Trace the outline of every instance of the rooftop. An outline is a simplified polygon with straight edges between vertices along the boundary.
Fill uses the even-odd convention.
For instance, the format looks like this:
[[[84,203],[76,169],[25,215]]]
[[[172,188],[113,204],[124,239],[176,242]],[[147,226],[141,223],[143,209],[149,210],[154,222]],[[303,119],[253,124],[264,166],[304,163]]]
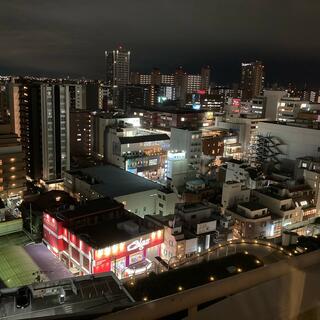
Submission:
[[[121,214],[115,215],[111,215],[105,214],[97,224],[77,227],[76,225],[69,228],[71,232],[75,234],[86,243],[95,249],[99,249],[116,244],[127,241],[131,239],[160,229],[158,226],[158,228],[146,227],[142,218],[134,214],[124,210]]]
[[[283,126],[289,126],[298,128],[303,129],[320,130],[320,123],[318,122],[311,122],[304,123],[296,122],[272,121],[263,121],[261,122],[266,123],[273,124]]]
[[[62,280],[36,283],[28,286],[30,290],[31,300],[30,304],[22,311],[14,306],[18,288],[12,289],[9,293],[6,289],[0,290],[2,311],[4,318],[23,319],[35,318],[42,319],[46,318],[63,319],[69,318],[76,319],[92,319],[97,317],[103,313],[111,313],[124,308],[131,306],[134,301],[125,289],[121,285],[119,281],[112,272],[90,275],[71,278],[67,278]],[[58,297],[64,292],[64,301],[62,302]]]
[[[197,202],[199,203],[184,203],[176,206],[177,209],[181,210],[181,211],[186,213],[188,212],[192,212],[198,210],[206,210],[210,209],[211,211],[211,207],[203,203]]]
[[[133,108],[133,111],[138,110],[143,110],[149,112],[159,112],[163,113],[180,114],[197,114],[202,113],[204,112],[200,110],[188,109],[183,109],[173,106],[162,106],[160,107],[146,108],[138,107],[140,108]]]
[[[107,198],[102,198],[98,199],[92,200],[78,206],[73,209],[58,213],[58,217],[62,220],[71,220],[79,218],[86,216],[89,216],[93,214],[104,213],[112,210],[123,209],[123,205],[120,203],[114,200]]]
[[[64,210],[72,205],[76,205],[77,201],[66,192],[58,190],[53,190],[36,196],[31,199],[23,201],[21,205],[23,209],[30,209],[30,206],[33,211],[39,211],[42,213],[43,211],[52,212],[60,211]]]
[[[280,200],[284,200],[291,199],[291,197],[290,197],[285,194],[281,195],[274,190],[275,185],[272,185],[272,186],[261,189],[257,189],[253,191],[263,194],[264,194],[273,198]]]
[[[244,164],[248,164],[244,161],[235,159],[231,159],[226,162],[228,163],[232,163],[241,165]]]
[[[158,190],[162,188],[162,186],[156,183],[121,169],[111,165],[107,165],[103,166],[99,166],[87,168],[76,171],[71,171],[68,173],[76,176],[82,180],[88,180],[89,177],[95,180],[92,184],[92,189],[104,197],[108,197],[112,198],[119,197],[125,195],[142,192],[153,190]]]
[[[166,140],[170,140],[170,137],[166,134],[151,134],[149,135],[141,135],[126,137],[119,137],[120,143],[123,144],[136,143],[145,142],[149,142]]]
[[[252,211],[260,210],[265,209],[267,209],[267,207],[257,202],[253,201],[248,201],[250,202],[239,203],[239,205]]]

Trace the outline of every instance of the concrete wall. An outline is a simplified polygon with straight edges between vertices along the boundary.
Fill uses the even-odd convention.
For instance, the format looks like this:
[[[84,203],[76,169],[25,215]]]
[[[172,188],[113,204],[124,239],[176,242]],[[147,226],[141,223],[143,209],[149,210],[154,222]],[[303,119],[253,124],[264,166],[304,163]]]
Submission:
[[[114,198],[115,200],[120,202],[124,204],[124,205],[127,210],[132,212],[141,217],[143,217],[148,214],[151,215],[156,214],[157,202],[158,195],[157,190],[151,190],[143,192],[142,192],[125,195]]]
[[[116,197],[115,200],[120,202],[124,204],[125,208],[141,217],[143,217],[148,214],[149,215],[160,214],[165,215],[174,214],[175,209],[175,205],[178,201],[177,195],[174,193],[165,193],[158,190],[154,189],[152,190]]]
[[[15,219],[15,220],[3,222],[0,223],[0,236],[22,231],[22,219]]]
[[[282,141],[284,145],[280,145],[279,148],[285,155],[279,155],[279,159],[285,159],[296,160],[296,158],[307,156],[320,157],[320,130],[305,128],[266,122],[259,123],[258,133],[264,135],[268,135],[274,136],[278,138]]]

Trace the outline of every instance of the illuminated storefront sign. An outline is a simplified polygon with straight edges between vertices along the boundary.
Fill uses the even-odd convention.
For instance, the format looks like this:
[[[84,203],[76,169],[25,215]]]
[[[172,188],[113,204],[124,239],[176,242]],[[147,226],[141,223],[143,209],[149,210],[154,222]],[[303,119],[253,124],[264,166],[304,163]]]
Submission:
[[[128,245],[127,246],[127,251],[133,251],[139,249],[139,250],[143,250],[145,246],[149,244],[150,242],[150,238],[146,239],[139,238],[141,239],[137,240],[136,240],[131,243]]]
[[[235,107],[240,107],[241,100],[239,99],[235,98],[233,99],[232,100],[232,106]]]

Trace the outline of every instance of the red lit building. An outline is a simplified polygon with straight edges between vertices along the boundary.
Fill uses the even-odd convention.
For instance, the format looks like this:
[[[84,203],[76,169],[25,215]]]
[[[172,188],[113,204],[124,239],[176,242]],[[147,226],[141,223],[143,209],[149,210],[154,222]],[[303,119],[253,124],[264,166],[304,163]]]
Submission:
[[[156,256],[160,256],[161,252],[160,248],[163,241],[163,231],[161,228],[148,224],[141,218],[125,210],[123,205],[113,200],[105,198],[89,201],[85,204],[72,210],[68,210],[57,214],[44,213],[43,218],[43,240],[51,251],[64,262],[69,269],[75,274],[84,274],[97,273],[111,271],[115,272],[119,278],[123,278],[135,273],[141,273],[151,268],[152,261]]]

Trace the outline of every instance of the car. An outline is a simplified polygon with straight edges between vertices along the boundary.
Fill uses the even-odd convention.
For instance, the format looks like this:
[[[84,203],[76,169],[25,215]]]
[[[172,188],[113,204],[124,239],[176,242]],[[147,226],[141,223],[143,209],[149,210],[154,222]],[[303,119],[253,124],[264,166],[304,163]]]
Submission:
[[[31,293],[29,287],[25,286],[18,289],[16,295],[16,307],[19,309],[23,309],[29,306],[30,305]]]

